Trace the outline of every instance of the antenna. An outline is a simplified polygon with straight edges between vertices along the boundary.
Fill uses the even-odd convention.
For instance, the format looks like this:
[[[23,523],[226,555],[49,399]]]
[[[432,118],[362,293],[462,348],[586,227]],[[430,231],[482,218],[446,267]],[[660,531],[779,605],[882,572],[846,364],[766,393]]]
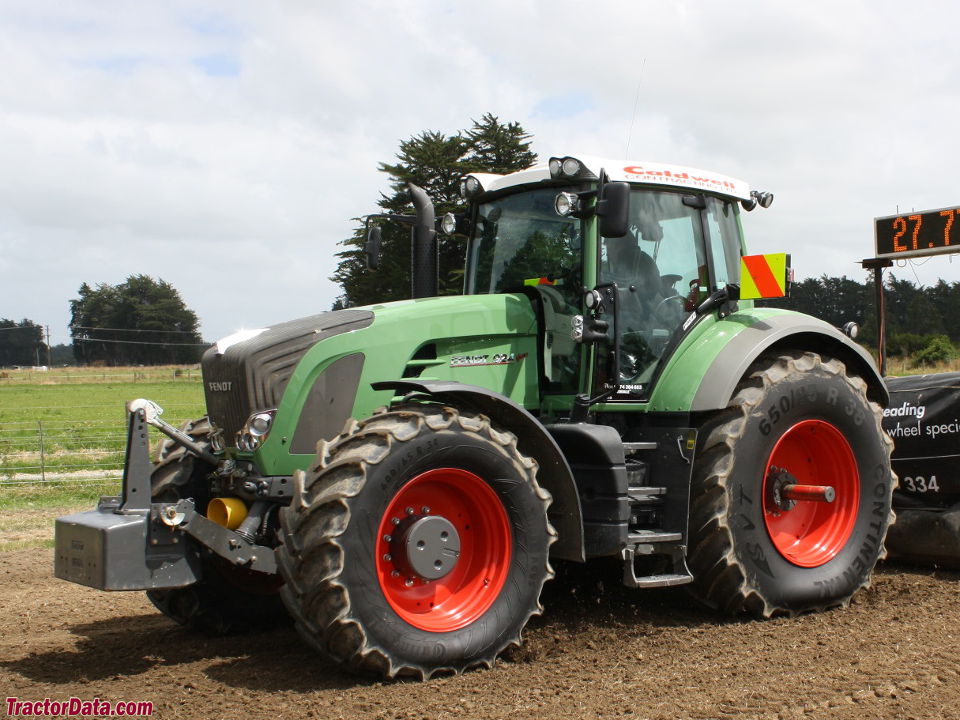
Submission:
[[[626,144],[624,159],[629,159],[629,151],[634,127],[638,109],[644,69],[645,67],[646,58],[644,57],[642,61],[640,73],[637,86],[634,106]]]

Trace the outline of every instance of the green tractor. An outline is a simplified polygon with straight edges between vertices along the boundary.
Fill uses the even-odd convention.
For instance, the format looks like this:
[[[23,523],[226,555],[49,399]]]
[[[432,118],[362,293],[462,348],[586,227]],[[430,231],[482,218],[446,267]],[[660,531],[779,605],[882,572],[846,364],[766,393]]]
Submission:
[[[263,627],[291,616],[302,635],[325,656],[352,670],[387,677],[425,677],[492,665],[503,650],[518,644],[529,617],[541,613],[540,594],[556,560],[621,559],[625,585],[638,589],[685,585],[701,601],[724,612],[769,617],[840,606],[868,582],[892,518],[891,443],[880,426],[887,393],[870,357],[840,331],[809,316],[754,305],[739,292],[744,246],[739,210],[769,205],[773,198],[729,177],[684,167],[559,156],[511,175],[475,174],[462,180],[469,213],[438,223],[467,237],[464,295],[437,298],[436,221],[428,196],[414,186],[413,253],[412,299],[325,313],[222,339],[202,359],[208,417],[180,430],[166,424],[148,399],[128,403],[129,438],[122,496],[103,498],[97,509],[57,520],[56,576],[106,590],[143,590],[163,613],[191,628],[219,631]],[[147,454],[150,425],[166,434],[157,460]],[[377,232],[372,227],[368,244],[370,265],[377,265]],[[769,271],[757,287],[784,282]]]

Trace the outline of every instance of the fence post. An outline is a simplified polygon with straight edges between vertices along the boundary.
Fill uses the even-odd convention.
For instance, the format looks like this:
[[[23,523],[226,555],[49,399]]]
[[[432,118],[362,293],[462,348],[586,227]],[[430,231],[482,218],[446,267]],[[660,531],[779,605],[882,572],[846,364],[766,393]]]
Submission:
[[[38,429],[40,449],[41,477],[41,481],[45,484],[45,456],[44,439],[42,421],[38,419]]]

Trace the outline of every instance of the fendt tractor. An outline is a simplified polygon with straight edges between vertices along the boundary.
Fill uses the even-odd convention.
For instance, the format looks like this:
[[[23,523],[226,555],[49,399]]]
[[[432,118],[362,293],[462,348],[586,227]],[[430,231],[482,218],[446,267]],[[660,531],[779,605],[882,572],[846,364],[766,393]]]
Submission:
[[[540,591],[553,574],[551,560],[622,559],[623,583],[637,589],[685,585],[700,601],[723,612],[768,617],[842,606],[868,582],[892,518],[891,443],[880,427],[887,393],[870,356],[840,331],[810,316],[754,305],[739,285],[745,248],[739,210],[770,206],[773,196],[732,178],[680,166],[557,156],[545,164],[507,175],[474,174],[460,184],[470,212],[437,220],[427,194],[412,185],[413,299],[324,313],[223,338],[201,360],[208,416],[179,430],[162,421],[158,405],[144,398],[128,404],[129,437],[122,495],[102,498],[97,509],[57,520],[55,570],[59,578],[106,590],[143,590],[163,613],[193,630],[261,628],[291,615],[301,634],[325,656],[356,672],[417,678],[490,666],[541,610]],[[437,227],[467,236],[464,295],[437,297]],[[750,285],[783,287],[770,262]],[[373,218],[367,247],[371,266],[378,261],[378,220]],[[149,455],[149,427],[166,434],[155,460]]]

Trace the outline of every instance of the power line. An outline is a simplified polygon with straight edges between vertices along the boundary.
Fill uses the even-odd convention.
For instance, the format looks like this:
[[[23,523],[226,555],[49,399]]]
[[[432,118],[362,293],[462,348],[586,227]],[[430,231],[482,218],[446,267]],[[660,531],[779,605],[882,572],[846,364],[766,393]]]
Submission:
[[[131,332],[167,333],[177,333],[195,335],[197,331],[175,330],[171,330],[131,328],[115,328],[105,327],[83,326],[71,326],[71,330],[99,330],[108,331]]]
[[[208,347],[212,343],[185,343],[163,342],[133,341],[119,340],[98,338],[82,337],[75,337],[73,342],[96,342],[120,344],[150,345],[161,346],[179,346],[202,347]]]

